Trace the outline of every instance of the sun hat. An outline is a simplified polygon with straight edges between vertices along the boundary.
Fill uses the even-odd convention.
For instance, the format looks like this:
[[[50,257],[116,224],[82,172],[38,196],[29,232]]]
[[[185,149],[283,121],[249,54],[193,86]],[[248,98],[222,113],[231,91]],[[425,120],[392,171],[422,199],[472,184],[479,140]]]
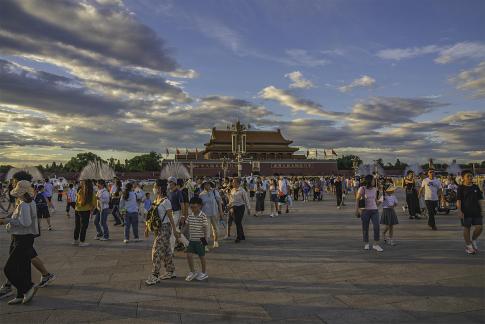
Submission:
[[[391,186],[387,188],[386,191],[387,192],[393,192],[397,189],[396,188],[395,186]]]
[[[30,182],[26,180],[22,180],[18,182],[15,188],[10,192],[11,195],[15,197],[20,197],[24,195],[26,193],[33,197],[34,193],[34,189],[32,187]]]

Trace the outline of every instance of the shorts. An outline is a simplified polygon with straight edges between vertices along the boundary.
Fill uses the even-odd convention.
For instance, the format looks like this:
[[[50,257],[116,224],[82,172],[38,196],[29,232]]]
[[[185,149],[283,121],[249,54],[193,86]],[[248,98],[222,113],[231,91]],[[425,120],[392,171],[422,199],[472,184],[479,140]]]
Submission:
[[[52,199],[52,196],[48,197],[45,198],[47,198],[50,203]]]
[[[463,217],[465,218],[461,219],[461,223],[463,227],[470,228],[471,226],[482,225],[483,225],[483,217]]]
[[[277,194],[271,194],[270,202],[271,200],[271,202],[275,202],[275,203],[279,201]]]
[[[43,208],[37,211],[37,216],[39,219],[43,219],[50,218],[50,214],[48,209],[47,208]]]
[[[281,195],[283,196],[279,196],[279,203],[284,204],[287,202],[287,195]]]
[[[192,239],[189,243],[189,244],[186,249],[186,253],[190,253],[197,254],[199,257],[204,256],[205,256],[205,248],[202,243],[201,241],[192,241]]]

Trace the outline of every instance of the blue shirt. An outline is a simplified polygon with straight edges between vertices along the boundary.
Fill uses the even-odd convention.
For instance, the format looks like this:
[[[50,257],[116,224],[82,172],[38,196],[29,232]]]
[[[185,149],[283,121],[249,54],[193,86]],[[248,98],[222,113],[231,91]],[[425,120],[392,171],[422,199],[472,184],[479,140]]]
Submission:
[[[138,213],[138,205],[136,195],[132,190],[130,193],[129,191],[129,195],[127,200],[124,199],[124,193],[122,196],[120,202],[120,209],[126,209],[127,213]]]
[[[147,211],[151,208],[152,200],[149,198],[147,198],[144,202],[144,207],[146,211],[147,209]]]
[[[178,190],[173,191],[169,191],[167,194],[167,196],[171,203],[172,209],[173,211],[177,211],[181,210],[181,208],[183,201],[183,196],[181,191],[177,189]]]

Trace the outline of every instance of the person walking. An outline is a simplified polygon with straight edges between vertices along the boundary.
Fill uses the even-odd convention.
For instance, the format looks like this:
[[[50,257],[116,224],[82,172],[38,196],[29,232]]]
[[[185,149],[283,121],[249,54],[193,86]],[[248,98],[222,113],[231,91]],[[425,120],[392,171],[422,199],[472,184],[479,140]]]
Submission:
[[[80,181],[80,188],[77,194],[76,198],[75,215],[75,219],[74,238],[73,245],[77,245],[80,247],[84,247],[89,246],[89,243],[85,242],[87,230],[89,224],[90,216],[93,211],[96,207],[96,194],[95,194],[92,181],[88,179]]]
[[[37,216],[36,204],[33,199],[34,195],[34,191],[29,181],[20,180],[10,194],[19,199],[19,203],[14,210],[11,218],[7,220],[0,218],[0,224],[7,224],[7,229],[12,235],[12,248],[4,268],[4,273],[7,279],[17,290],[17,294],[15,298],[8,302],[9,305],[20,304],[25,304],[31,301],[37,290],[37,286],[33,284],[31,277],[31,259],[34,252],[33,244],[35,236],[39,234],[39,226]]]
[[[395,197],[394,193],[396,189],[394,186],[390,186],[385,190],[385,194],[383,198],[383,203],[382,205],[383,209],[380,224],[384,225],[386,226],[383,232],[384,242],[392,246],[396,245],[393,239],[394,227],[395,225],[399,224],[397,215],[395,211],[395,207],[397,206],[398,202],[397,198]]]
[[[123,224],[123,220],[121,219],[120,208],[120,206],[119,208],[122,192],[122,185],[121,181],[116,178],[115,179],[115,183],[111,186],[110,191],[112,210],[112,214],[115,221],[114,226],[117,226]]]
[[[236,225],[237,235],[235,243],[240,243],[241,240],[246,240],[243,227],[242,222],[245,212],[247,212],[250,216],[250,204],[247,192],[241,187],[241,183],[239,178],[235,177],[233,180],[233,189],[231,190],[230,199],[229,206],[230,204],[231,211],[234,215]]]
[[[75,190],[73,183],[69,184],[69,189],[67,193],[66,213],[66,214],[69,219],[70,215],[70,208],[75,209],[76,199],[76,188]]]
[[[406,201],[409,215],[409,219],[420,219],[419,215],[421,214],[421,208],[420,208],[418,195],[416,187],[415,173],[411,170],[408,170],[405,179],[404,177],[403,185],[405,189],[406,195]]]
[[[223,219],[223,214],[222,209],[221,198],[217,190],[214,189],[215,185],[210,180],[206,179],[202,185],[203,191],[198,195],[202,202],[202,211],[206,216],[212,233],[213,239],[213,248],[219,247],[218,238],[218,225],[219,221]]]
[[[373,225],[374,239],[373,249],[379,252],[383,251],[382,247],[379,244],[380,237],[379,220],[379,215],[377,206],[378,198],[378,191],[375,185],[374,177],[368,174],[365,178],[365,186],[361,186],[358,191],[356,197],[356,211],[357,217],[360,217],[362,222],[363,239],[364,243],[364,250],[370,250],[369,239],[369,227],[371,220]],[[362,199],[362,203],[358,202]]]
[[[438,207],[438,201],[440,196],[442,192],[442,187],[441,183],[439,179],[435,178],[435,170],[430,168],[428,171],[428,177],[422,181],[421,187],[418,195],[422,195],[424,190],[424,196],[427,212],[428,210],[428,223],[429,227],[433,230],[437,230],[435,219],[436,211]]]
[[[133,191],[133,183],[127,183],[124,191],[120,201],[120,209],[124,211],[124,244],[129,243],[130,235],[130,227],[134,228],[133,229],[134,241],[136,242],[140,241],[138,231],[138,225],[139,205],[136,192]]]
[[[95,217],[94,224],[96,228],[97,234],[95,238],[96,240],[105,241],[109,241],[109,231],[107,223],[107,220],[109,212],[109,208],[110,194],[106,188],[106,184],[104,180],[98,180],[97,185],[98,191],[96,192],[97,204],[97,208],[98,212]]]

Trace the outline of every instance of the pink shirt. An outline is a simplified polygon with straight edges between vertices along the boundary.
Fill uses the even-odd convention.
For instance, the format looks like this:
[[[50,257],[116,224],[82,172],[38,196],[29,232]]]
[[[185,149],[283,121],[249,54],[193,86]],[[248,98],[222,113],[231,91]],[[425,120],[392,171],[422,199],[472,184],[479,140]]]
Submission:
[[[358,191],[358,193],[360,196],[364,195],[365,197],[365,209],[370,210],[377,210],[376,197],[377,193],[377,189],[375,187],[369,188],[371,189],[364,187],[360,187]]]

